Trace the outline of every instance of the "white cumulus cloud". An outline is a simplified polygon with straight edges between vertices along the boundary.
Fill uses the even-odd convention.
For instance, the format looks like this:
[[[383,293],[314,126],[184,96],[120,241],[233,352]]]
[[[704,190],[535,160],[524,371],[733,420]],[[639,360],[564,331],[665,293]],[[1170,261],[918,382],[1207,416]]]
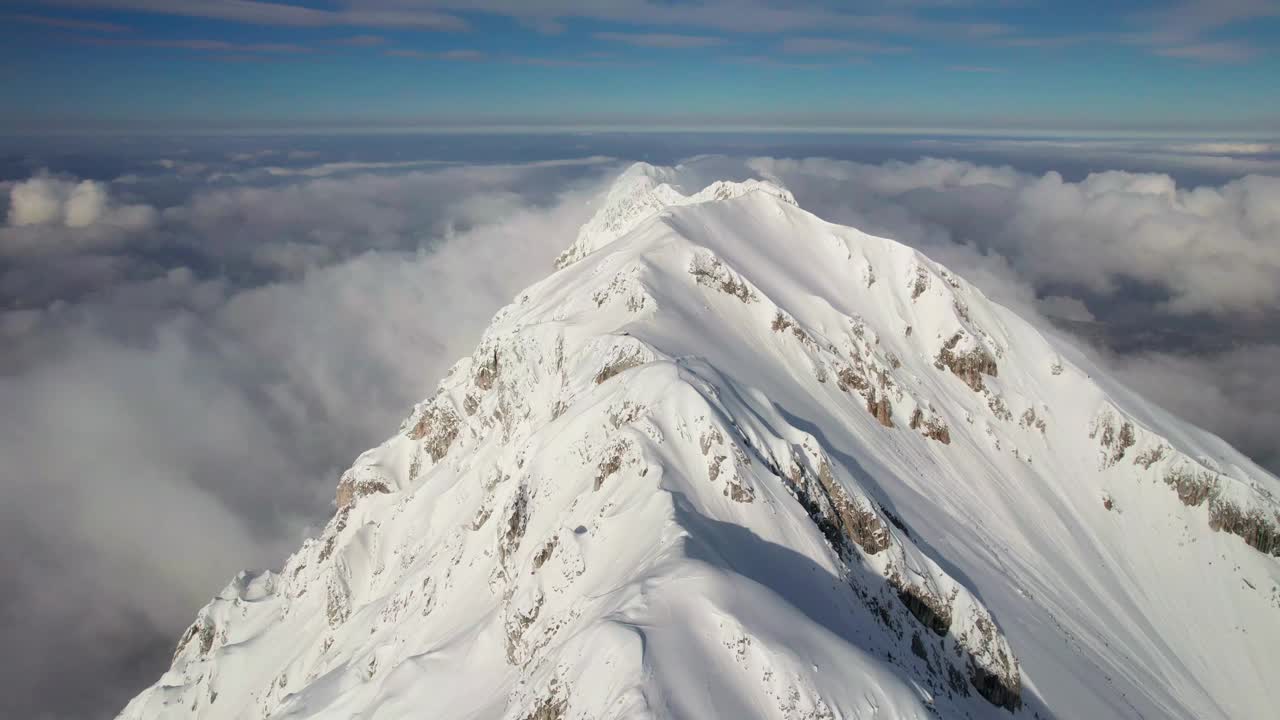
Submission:
[[[15,227],[49,225],[60,225],[70,228],[86,228],[101,224],[129,230],[143,229],[155,220],[155,209],[143,204],[120,204],[113,201],[105,184],[91,180],[73,181],[40,175],[15,184],[10,187],[8,224]]]

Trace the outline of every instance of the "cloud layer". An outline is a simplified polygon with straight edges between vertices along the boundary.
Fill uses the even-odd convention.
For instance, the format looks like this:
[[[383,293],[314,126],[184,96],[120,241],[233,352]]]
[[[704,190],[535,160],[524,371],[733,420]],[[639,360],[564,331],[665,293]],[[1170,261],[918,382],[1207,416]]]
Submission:
[[[9,226],[0,231],[0,256],[29,282],[7,282],[9,311],[0,311],[0,479],[7,499],[0,507],[0,568],[10,580],[0,607],[3,664],[10,670],[0,697],[0,716],[94,717],[110,713],[160,672],[174,640],[199,607],[241,567],[277,565],[328,512],[337,474],[361,451],[392,432],[407,411],[474,342],[494,311],[545,272],[582,222],[599,169],[577,168],[481,167],[389,176],[359,175],[279,186],[201,192],[167,209],[116,203],[107,183],[38,177],[10,186]],[[94,261],[102,272],[65,277],[68,270]],[[149,223],[120,223],[143,207]],[[110,231],[110,244],[83,241]]]
[[[1280,433],[1280,381],[1276,378],[1280,363],[1280,343],[1270,342],[1223,351],[1197,355],[1181,353],[1141,353],[1131,356],[1112,356],[1110,363],[1129,386],[1158,401],[1169,410],[1219,434],[1275,474],[1280,474],[1280,446],[1275,442]]]
[[[1110,298],[1137,284],[1163,295],[1158,309],[1177,314],[1224,314],[1275,311],[1280,305],[1280,178],[1252,174],[1218,187],[1179,188],[1169,175],[1112,171],[1091,174],[1079,182],[1066,181],[1056,171],[1037,176],[1012,169],[937,159],[869,165],[819,159],[797,160],[760,159],[751,163],[755,169],[778,177],[798,194],[815,194],[825,211],[864,228],[953,252],[948,246],[961,244],[983,254],[997,254],[1039,290],[1063,286],[1100,298]]]

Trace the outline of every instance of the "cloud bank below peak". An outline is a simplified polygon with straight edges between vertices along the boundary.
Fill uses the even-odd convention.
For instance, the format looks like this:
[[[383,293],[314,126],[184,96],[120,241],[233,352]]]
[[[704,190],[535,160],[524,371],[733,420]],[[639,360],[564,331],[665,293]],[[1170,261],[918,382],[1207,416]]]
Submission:
[[[1182,188],[1167,174],[1112,171],[1094,173],[1075,183],[1054,172],[1036,176],[1006,167],[983,166],[961,161],[935,159],[874,165],[819,159],[794,160],[762,158],[750,162],[752,168],[768,177],[777,177],[801,198],[811,193],[830,218],[931,247],[961,245],[1006,259],[1018,275],[1042,290],[1068,286],[1100,298],[1113,297],[1138,283],[1163,295],[1156,308],[1172,314],[1221,314],[1270,312],[1280,308],[1280,246],[1273,240],[1280,235],[1280,178],[1253,174],[1215,187]]]
[[[118,707],[161,669],[191,614],[241,568],[275,566],[327,513],[338,473],[360,452],[392,432],[410,406],[473,346],[494,311],[544,274],[584,220],[603,166],[575,165],[566,168],[475,167],[307,178],[267,187],[201,189],[179,204],[148,210],[152,223],[118,224],[123,205],[112,198],[113,183],[40,176],[8,186],[10,224],[0,227],[0,409],[0,484],[9,500],[0,507],[0,569],[10,581],[0,608],[3,665],[14,669],[0,685],[0,716],[94,717]]]

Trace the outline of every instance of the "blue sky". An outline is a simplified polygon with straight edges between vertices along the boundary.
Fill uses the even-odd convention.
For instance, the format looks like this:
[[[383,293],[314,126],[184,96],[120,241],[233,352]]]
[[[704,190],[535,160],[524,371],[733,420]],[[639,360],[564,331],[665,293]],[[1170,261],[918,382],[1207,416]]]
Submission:
[[[1227,135],[1273,135],[1280,126],[1280,0],[1183,0],[1175,2],[996,0],[769,1],[765,0],[342,0],[0,0],[0,132],[167,132],[268,130],[673,129],[889,129],[909,131]]]

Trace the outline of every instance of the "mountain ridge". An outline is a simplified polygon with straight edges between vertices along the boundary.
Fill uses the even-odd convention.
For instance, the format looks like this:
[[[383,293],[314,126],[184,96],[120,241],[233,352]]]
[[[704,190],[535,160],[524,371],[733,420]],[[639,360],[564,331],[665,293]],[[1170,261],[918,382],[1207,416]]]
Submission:
[[[800,208],[789,192],[768,180],[714,183],[689,193],[681,169],[638,165],[625,172],[551,274],[498,313],[472,357],[462,359],[391,440],[361,456],[339,482],[334,519],[276,573],[238,576],[183,635],[171,671],[127,707],[121,717],[397,715],[428,706],[440,717],[847,717],[981,716],[1250,717],[1277,699],[1264,677],[1278,643],[1274,515],[1280,482],[1223,443],[1129,394],[1077,352],[1050,338],[913,249],[823,221]],[[1253,630],[1219,639],[1234,616]],[[707,670],[692,677],[677,671],[688,663]]]

